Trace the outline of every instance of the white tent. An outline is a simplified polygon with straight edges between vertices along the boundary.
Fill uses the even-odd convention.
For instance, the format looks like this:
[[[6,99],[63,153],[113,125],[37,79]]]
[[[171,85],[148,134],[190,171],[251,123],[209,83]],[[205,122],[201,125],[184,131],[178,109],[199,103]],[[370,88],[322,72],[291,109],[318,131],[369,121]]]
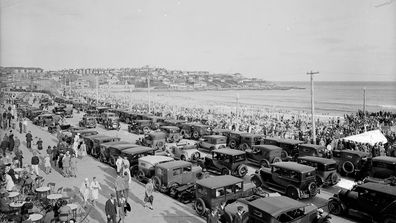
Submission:
[[[385,143],[387,143],[387,141],[386,137],[382,134],[380,130],[372,130],[374,131],[370,131],[355,135],[343,138],[344,140],[348,140],[361,143],[368,143],[371,145],[373,145],[380,142],[384,144]]]

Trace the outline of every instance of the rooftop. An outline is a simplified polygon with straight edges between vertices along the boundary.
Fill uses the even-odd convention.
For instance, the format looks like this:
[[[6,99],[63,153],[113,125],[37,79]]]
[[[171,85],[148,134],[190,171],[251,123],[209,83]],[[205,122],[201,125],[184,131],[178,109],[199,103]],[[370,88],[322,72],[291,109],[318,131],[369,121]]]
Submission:
[[[164,169],[168,169],[179,166],[189,166],[193,165],[189,162],[180,160],[176,160],[174,161],[168,162],[156,165],[160,168]]]
[[[314,162],[326,164],[335,164],[336,162],[335,160],[331,159],[324,158],[312,156],[304,156],[302,157],[298,157],[298,159]]]
[[[248,204],[253,207],[263,211],[274,217],[278,217],[279,215],[283,213],[294,209],[301,208],[307,206],[307,205],[303,203],[290,198],[285,196],[280,196],[276,197],[270,197],[258,199],[253,201]]]
[[[213,150],[213,152],[225,154],[234,156],[238,155],[242,155],[247,153],[244,151],[238,150],[227,148],[223,148],[221,149]]]
[[[122,153],[128,155],[133,155],[141,153],[154,151],[155,149],[149,147],[139,146],[140,147],[136,147],[123,150]]]
[[[275,162],[277,163],[273,163],[272,166],[277,167],[283,168],[284,169],[293,170],[304,173],[308,172],[315,171],[315,168],[310,166],[305,165],[294,162]]]
[[[221,176],[216,176],[203,179],[196,182],[196,184],[200,185],[204,187],[213,189],[230,185],[236,184],[244,181],[242,179],[229,175],[223,175]]]
[[[393,196],[391,197],[396,197],[396,187],[389,184],[383,184],[368,182],[370,183],[366,183],[356,186],[360,188],[376,191],[387,195]]]

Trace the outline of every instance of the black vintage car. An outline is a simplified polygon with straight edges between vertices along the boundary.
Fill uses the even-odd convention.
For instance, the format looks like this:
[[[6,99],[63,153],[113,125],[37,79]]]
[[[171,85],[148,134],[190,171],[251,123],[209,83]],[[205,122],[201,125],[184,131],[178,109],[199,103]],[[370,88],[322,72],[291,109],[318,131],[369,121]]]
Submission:
[[[304,143],[303,141],[288,139],[272,138],[268,137],[264,139],[264,144],[268,144],[277,146],[282,148],[283,150],[283,155],[281,156],[286,157],[288,156],[293,157],[298,157],[299,151],[299,150],[298,146]]]
[[[396,223],[396,187],[394,186],[369,182],[354,187],[350,190],[343,189],[330,198],[328,204],[329,212],[336,215],[351,215],[365,219],[370,222]]]
[[[333,158],[336,162],[337,163],[338,171],[341,175],[347,175],[356,176],[361,174],[360,171],[365,168],[369,165],[369,160],[370,154],[369,154],[365,152],[353,150],[333,150],[332,153]]]
[[[383,156],[380,156],[372,158],[371,163],[371,167],[369,171],[368,172],[368,176],[364,180],[364,182],[388,183],[393,183],[394,180],[395,182],[396,176],[396,157]]]
[[[264,139],[264,135],[261,135],[248,133],[236,132],[234,131],[229,133],[228,140],[228,146],[233,149],[237,149],[245,151],[251,149],[253,145],[258,145],[262,144],[262,140]]]

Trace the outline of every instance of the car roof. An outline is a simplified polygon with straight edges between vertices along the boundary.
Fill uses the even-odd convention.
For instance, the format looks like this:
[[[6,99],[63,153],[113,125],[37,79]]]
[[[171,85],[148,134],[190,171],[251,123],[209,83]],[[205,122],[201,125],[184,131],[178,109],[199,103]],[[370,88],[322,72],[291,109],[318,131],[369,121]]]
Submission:
[[[94,135],[84,136],[84,138],[89,139],[94,139],[108,136],[106,135],[100,134],[96,134]]]
[[[123,150],[122,153],[130,155],[132,155],[145,152],[153,151],[156,149],[152,148],[143,146],[138,146],[140,147],[136,147]]]
[[[169,169],[175,167],[185,166],[189,166],[193,164],[191,163],[186,161],[180,160],[176,160],[174,161],[158,164],[157,166],[160,168],[165,169]]]
[[[320,157],[310,156],[304,156],[296,158],[298,159],[314,162],[326,164],[335,164],[336,162],[335,160],[331,159],[324,158]]]
[[[269,137],[265,139],[272,140],[273,140],[279,143],[294,144],[303,144],[304,142],[302,141],[290,139],[286,139],[276,138]]]
[[[360,185],[357,185],[358,188],[361,188],[371,190],[395,197],[396,195],[396,187],[389,184],[382,184],[370,182],[366,183]]]
[[[219,133],[227,132],[231,132],[231,130],[227,129],[215,128],[211,131],[216,132],[221,132]]]
[[[230,155],[242,155],[247,153],[244,151],[233,149],[227,148],[223,148],[221,149],[213,150],[213,152],[225,154]]]
[[[135,120],[136,123],[148,123],[152,121],[150,120],[143,119],[141,120]]]
[[[161,126],[161,128],[166,129],[179,129],[179,127],[175,126]]]
[[[226,140],[226,136],[220,135],[205,135],[207,136],[203,136],[203,138],[211,138],[220,139],[225,138]]]
[[[73,131],[77,133],[92,132],[98,132],[96,130],[90,129],[76,129]]]
[[[103,106],[100,106],[96,107],[96,109],[110,109],[110,107]]]
[[[294,162],[278,162],[271,164],[271,165],[275,167],[279,167],[284,169],[293,170],[304,173],[313,171],[316,169],[313,167],[301,164]]]
[[[372,161],[378,161],[390,164],[395,164],[396,162],[396,157],[384,156],[378,156],[373,158],[372,157]]]
[[[92,138],[90,139],[94,139],[101,140],[109,139],[118,138],[116,137],[104,135],[100,135],[100,136]]]
[[[129,144],[132,142],[122,141],[114,141],[112,142],[102,143],[101,146],[108,147],[113,146],[111,145],[125,144]]]
[[[107,114],[115,115],[115,113],[113,112],[105,112],[102,114],[109,115]]]
[[[152,132],[147,135],[154,136],[161,136],[161,135],[165,136],[167,134],[164,132]]]
[[[355,155],[362,156],[368,156],[369,154],[365,152],[361,151],[353,150],[334,150],[336,151],[340,151],[342,153],[357,154]]]
[[[133,143],[129,143],[127,144],[116,144],[109,147],[120,150],[123,150],[133,148],[139,147],[141,146]]]
[[[281,214],[288,211],[307,206],[307,204],[298,201],[285,196],[279,196],[275,197],[269,197],[265,198],[257,199],[251,202],[248,204],[258,209],[263,211],[268,214],[274,217],[278,217]]]
[[[322,149],[326,149],[326,147],[321,145],[309,144],[300,144],[300,146],[311,148],[313,148],[317,150]]]
[[[207,188],[213,189],[230,185],[236,184],[244,181],[242,180],[244,179],[239,178],[229,175],[223,175],[219,176],[216,176],[207,178],[200,180],[197,181],[196,184],[200,185]]]
[[[251,147],[256,148],[260,148],[270,150],[283,150],[282,148],[274,145],[254,145]]]
[[[160,163],[166,161],[170,161],[175,160],[171,157],[165,156],[153,155],[155,156],[149,155],[147,156],[146,156],[139,158],[139,161],[143,161],[149,163]]]
[[[240,133],[240,136],[245,137],[264,137],[264,135],[255,134],[251,133]]]

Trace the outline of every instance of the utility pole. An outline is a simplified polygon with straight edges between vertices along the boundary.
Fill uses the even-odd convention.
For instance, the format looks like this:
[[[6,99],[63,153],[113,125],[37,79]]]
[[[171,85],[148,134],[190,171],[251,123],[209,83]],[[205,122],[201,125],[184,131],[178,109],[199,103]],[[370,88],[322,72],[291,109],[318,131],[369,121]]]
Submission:
[[[236,117],[238,120],[239,116],[239,93],[237,93],[236,100]]]
[[[310,75],[311,87],[311,112],[312,130],[312,136],[313,144],[316,144],[316,131],[314,115],[314,88],[313,75],[318,74],[319,74],[319,72],[315,72],[309,71],[311,72],[307,72],[307,75]]]
[[[364,130],[366,133],[366,124],[365,120],[366,114],[365,115],[366,111],[366,88],[363,88],[363,118]]]
[[[99,92],[99,78],[100,77],[96,76],[96,106],[98,106]]]
[[[148,111],[149,115],[151,111],[151,99],[150,84],[150,78],[149,73],[147,77],[148,83]]]

